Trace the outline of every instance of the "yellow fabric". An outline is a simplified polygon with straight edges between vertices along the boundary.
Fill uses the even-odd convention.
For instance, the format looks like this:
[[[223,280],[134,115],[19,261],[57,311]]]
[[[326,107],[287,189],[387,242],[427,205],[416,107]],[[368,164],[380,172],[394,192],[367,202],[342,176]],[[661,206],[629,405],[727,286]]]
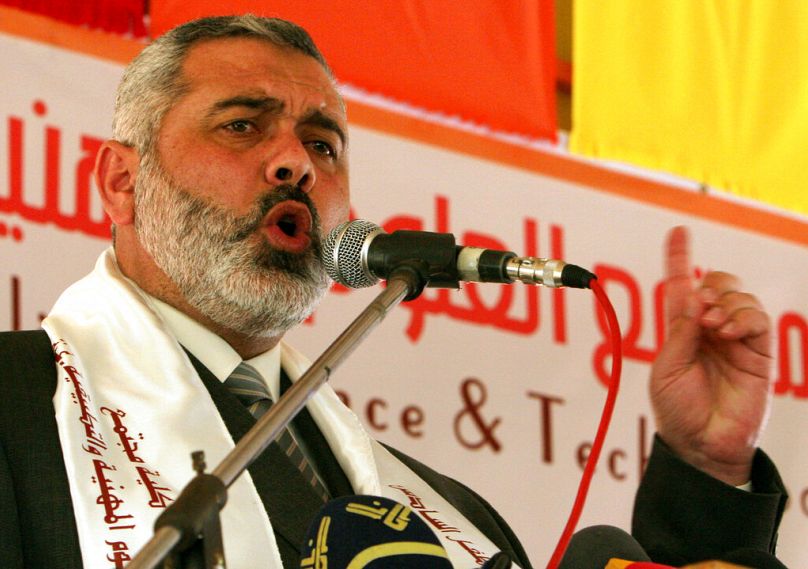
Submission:
[[[617,160],[690,178],[714,187],[808,214],[808,194],[801,167],[808,153],[808,3],[803,0],[608,0],[577,0],[574,9],[573,127],[569,146],[573,152],[602,159]]]

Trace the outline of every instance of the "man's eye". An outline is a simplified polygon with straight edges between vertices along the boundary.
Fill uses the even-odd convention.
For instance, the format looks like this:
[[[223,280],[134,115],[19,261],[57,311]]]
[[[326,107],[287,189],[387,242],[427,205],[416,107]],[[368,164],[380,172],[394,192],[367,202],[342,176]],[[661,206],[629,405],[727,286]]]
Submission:
[[[253,131],[255,127],[250,121],[244,120],[237,120],[229,123],[225,125],[225,128],[233,132],[238,133],[248,133]]]
[[[322,141],[313,141],[307,144],[317,153],[332,158],[337,158],[337,153],[333,146],[326,142]]]

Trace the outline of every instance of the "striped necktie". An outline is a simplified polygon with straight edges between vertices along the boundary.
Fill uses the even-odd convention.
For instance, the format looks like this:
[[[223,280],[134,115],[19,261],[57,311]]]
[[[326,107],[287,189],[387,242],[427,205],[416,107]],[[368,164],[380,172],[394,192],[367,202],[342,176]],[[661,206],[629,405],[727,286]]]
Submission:
[[[259,372],[247,362],[241,362],[223,384],[238,398],[247,409],[257,420],[272,406],[273,402],[270,394]],[[328,501],[330,497],[327,490],[324,486],[294,439],[288,428],[284,428],[275,440],[292,462],[299,469],[303,476],[311,485],[324,502]]]

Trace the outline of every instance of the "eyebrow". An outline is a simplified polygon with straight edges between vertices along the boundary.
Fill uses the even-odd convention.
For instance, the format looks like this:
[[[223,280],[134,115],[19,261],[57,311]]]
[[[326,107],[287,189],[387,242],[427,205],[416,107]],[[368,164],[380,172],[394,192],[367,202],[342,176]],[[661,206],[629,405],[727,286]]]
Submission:
[[[244,95],[240,95],[216,102],[207,114],[208,118],[234,107],[242,107],[259,110],[273,114],[280,114],[286,106],[282,100],[272,97],[256,97]],[[301,124],[312,125],[332,131],[337,135],[345,146],[347,137],[345,132],[337,121],[316,108],[302,117]]]
[[[281,100],[271,97],[255,97],[243,95],[237,96],[215,102],[207,114],[210,117],[234,107],[241,107],[272,112],[279,112],[283,110],[284,104]]]
[[[315,126],[332,131],[337,134],[343,146],[346,144],[347,135],[346,134],[337,121],[319,110],[314,110],[303,117],[301,123]]]

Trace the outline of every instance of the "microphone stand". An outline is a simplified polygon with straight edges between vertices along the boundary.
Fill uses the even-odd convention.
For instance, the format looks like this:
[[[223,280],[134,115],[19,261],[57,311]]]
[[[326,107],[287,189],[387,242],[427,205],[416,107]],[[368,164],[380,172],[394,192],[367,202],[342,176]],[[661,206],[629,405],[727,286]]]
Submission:
[[[200,537],[205,551],[205,568],[225,569],[218,513],[226,503],[226,490],[238,477],[266,448],[301,410],[310,397],[329,379],[330,375],[354,350],[394,307],[404,300],[410,300],[419,296],[427,281],[416,264],[404,263],[391,272],[386,287],[246,434],[235,447],[210,474],[203,474],[204,465],[200,456],[195,456],[195,468],[198,474],[183,490],[179,497],[155,522],[155,533],[126,567],[130,569],[152,569],[172,554],[198,544]]]

